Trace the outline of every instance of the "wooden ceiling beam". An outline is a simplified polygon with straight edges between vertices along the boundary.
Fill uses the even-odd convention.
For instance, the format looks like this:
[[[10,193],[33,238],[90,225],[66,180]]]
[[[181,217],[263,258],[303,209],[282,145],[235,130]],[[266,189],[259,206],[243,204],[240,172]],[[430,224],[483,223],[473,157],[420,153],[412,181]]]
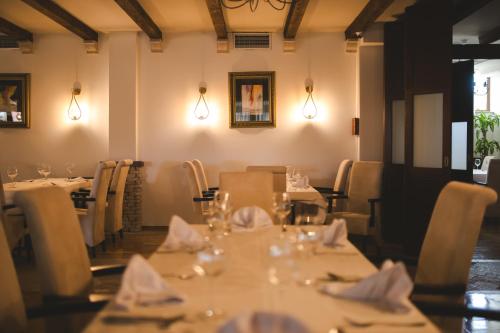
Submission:
[[[309,2],[309,0],[295,0],[290,6],[287,18],[285,23],[284,30],[284,39],[295,39],[298,30],[300,25],[306,9]]]
[[[482,44],[489,44],[497,41],[500,40],[500,26],[497,26],[497,27],[479,36],[479,43]]]
[[[98,33],[60,6],[54,0],[22,0],[22,1],[64,27],[80,37],[86,42],[88,43],[92,42],[97,43],[98,39]]]
[[[213,23],[217,36],[218,40],[228,40],[228,34],[223,12],[222,7],[219,0],[206,0],[206,3]]]
[[[33,41],[33,34],[30,32],[1,17],[0,18],[0,32],[16,40],[29,41]]]
[[[453,11],[454,13],[453,17],[454,23],[457,23],[466,18],[493,0],[465,0],[463,1],[459,1],[457,5],[455,6]]]
[[[346,40],[353,39],[357,39],[362,37],[362,33],[390,6],[394,0],[370,0],[367,4],[359,14],[348,27],[345,31],[345,36]]]
[[[145,34],[146,33],[151,40],[162,40],[162,32],[137,0],[114,0],[127,14],[142,30]]]

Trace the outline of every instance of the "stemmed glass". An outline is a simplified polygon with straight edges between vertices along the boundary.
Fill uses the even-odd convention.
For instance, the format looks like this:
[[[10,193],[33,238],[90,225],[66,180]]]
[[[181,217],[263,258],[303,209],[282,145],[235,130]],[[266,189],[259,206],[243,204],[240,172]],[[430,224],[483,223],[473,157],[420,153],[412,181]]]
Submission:
[[[65,164],[65,168],[68,176],[67,181],[70,182],[72,181],[72,177],[73,171],[75,167],[75,163],[71,162],[69,162]]]
[[[212,246],[198,252],[196,261],[193,265],[193,269],[198,276],[206,277],[208,289],[207,296],[208,300],[207,308],[200,313],[200,317],[207,319],[211,319],[224,313],[221,310],[214,307],[213,293],[213,279],[222,274],[225,269],[225,259],[223,250]]]
[[[300,244],[301,242],[308,253],[315,254],[317,246],[322,237],[322,234],[320,226],[324,223],[326,216],[326,208],[324,203],[320,201],[314,201],[310,202],[300,202],[296,204],[295,211],[295,223],[298,227],[297,239]]]
[[[478,158],[477,157],[474,161],[475,167],[476,165],[476,169],[479,169],[479,167],[481,164],[481,160]]]
[[[15,188],[16,186],[15,179],[18,175],[18,169],[14,166],[12,166],[7,168],[7,174],[11,181],[11,183],[10,187]]]
[[[274,192],[273,195],[273,211],[281,227],[282,232],[285,232],[287,229],[287,217],[291,211],[291,202],[289,194],[285,192]]]
[[[39,174],[43,177],[46,182],[48,178],[48,177],[51,173],[51,166],[48,164],[44,163],[40,163],[37,167],[37,170]]]
[[[216,191],[214,194],[214,206],[215,214],[219,214],[223,221],[223,225],[225,230],[225,236],[231,232],[230,222],[229,220],[232,210],[230,198],[230,193],[226,191]]]

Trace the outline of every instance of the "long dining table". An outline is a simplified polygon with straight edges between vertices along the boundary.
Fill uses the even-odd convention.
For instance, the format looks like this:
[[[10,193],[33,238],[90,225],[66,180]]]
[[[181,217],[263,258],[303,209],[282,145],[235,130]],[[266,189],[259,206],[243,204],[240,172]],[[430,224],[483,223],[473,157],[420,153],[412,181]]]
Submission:
[[[202,333],[217,332],[219,327],[229,319],[249,311],[269,311],[291,315],[305,324],[311,332],[323,333],[340,332],[434,332],[440,331],[407,300],[408,313],[397,313],[389,312],[376,304],[333,297],[320,292],[321,279],[326,278],[328,272],[362,278],[378,271],[351,243],[342,248],[319,247],[316,255],[311,255],[307,260],[299,259],[295,261],[297,271],[317,278],[319,282],[312,285],[300,285],[292,277],[275,286],[269,282],[269,270],[275,263],[269,253],[270,245],[279,244],[287,234],[293,233],[292,228],[282,235],[279,226],[252,232],[233,233],[223,239],[222,247],[225,251],[225,270],[217,277],[202,277],[190,274],[196,258],[196,253],[181,252],[164,252],[159,248],[148,260],[151,266],[164,278],[168,285],[183,295],[185,302],[181,304],[143,307],[137,306],[127,311],[119,310],[112,301],[101,311],[85,329],[86,333],[103,332],[157,332]],[[223,316],[209,320],[200,319],[193,315],[206,308],[208,296],[212,298],[214,307],[223,311]],[[144,317],[166,317],[180,315],[184,315],[185,319],[177,321],[167,328],[163,327],[152,321],[144,320]],[[361,320],[373,325],[358,327],[349,323],[349,318]],[[110,323],[108,319],[115,315],[133,319],[125,323],[119,321]],[[197,229],[204,234],[208,233],[207,226],[197,225]]]

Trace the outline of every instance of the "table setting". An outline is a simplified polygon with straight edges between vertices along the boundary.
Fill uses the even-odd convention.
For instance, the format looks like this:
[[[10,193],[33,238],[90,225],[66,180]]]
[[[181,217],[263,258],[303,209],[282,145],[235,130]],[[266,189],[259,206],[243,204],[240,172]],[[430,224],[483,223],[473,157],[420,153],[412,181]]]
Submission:
[[[171,217],[169,232],[157,251],[147,260],[137,255],[132,258],[124,274],[121,288],[114,300],[90,323],[84,332],[208,332],[233,333],[316,332],[435,332],[439,331],[411,303],[408,298],[413,285],[402,263],[385,262],[379,271],[348,241],[345,220],[335,220],[329,225],[299,224],[285,228],[257,207],[244,207],[229,214],[223,210],[231,207],[229,202],[214,204],[216,212],[207,218],[207,225],[192,225],[178,216]],[[217,210],[222,206],[223,212]]]

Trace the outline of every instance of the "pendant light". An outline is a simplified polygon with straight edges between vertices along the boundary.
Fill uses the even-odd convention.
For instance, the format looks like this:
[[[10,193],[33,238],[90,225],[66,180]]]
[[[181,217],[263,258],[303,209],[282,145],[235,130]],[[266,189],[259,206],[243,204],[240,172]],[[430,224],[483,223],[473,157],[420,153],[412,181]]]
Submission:
[[[81,86],[80,82],[76,81],[73,86],[72,91],[72,96],[69,107],[68,108],[67,113],[70,120],[75,120],[75,121],[80,119],[82,115],[82,112],[77,100],[76,96],[79,96],[81,92]]]
[[[312,93],[313,91],[313,82],[311,79],[307,79],[305,83],[305,87],[306,91],[308,94],[306,101],[303,108],[303,116],[307,119],[312,119],[316,117],[318,112],[317,109],[316,105],[314,101]]]
[[[199,84],[199,91],[200,95],[195,107],[194,112],[195,117],[200,120],[205,120],[203,119],[209,118],[208,117],[210,113],[207,103],[204,97],[205,94],[207,90],[206,84],[207,83],[203,82]]]

